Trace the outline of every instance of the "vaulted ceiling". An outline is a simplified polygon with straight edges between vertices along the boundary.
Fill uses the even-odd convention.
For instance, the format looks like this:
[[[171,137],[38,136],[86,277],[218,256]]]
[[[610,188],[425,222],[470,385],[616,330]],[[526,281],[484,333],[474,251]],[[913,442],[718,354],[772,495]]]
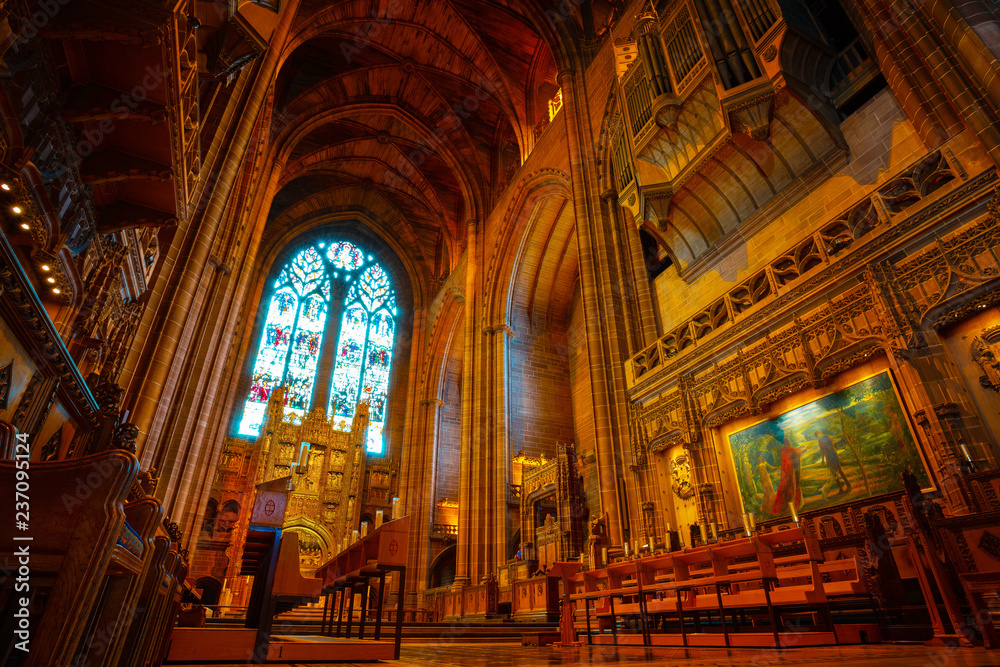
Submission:
[[[524,7],[532,2],[463,0],[350,0],[342,2],[304,0],[299,8],[274,89],[273,126],[279,129],[273,151],[281,168],[279,188],[269,211],[269,224],[293,225],[297,212],[320,205],[341,210],[364,209],[375,220],[385,224],[414,257],[436,272],[446,273],[458,258],[467,220],[487,216],[506,172],[521,163],[533,144],[533,127],[542,119],[549,98],[556,89],[556,63],[549,45],[532,25],[545,20],[538,8]]]

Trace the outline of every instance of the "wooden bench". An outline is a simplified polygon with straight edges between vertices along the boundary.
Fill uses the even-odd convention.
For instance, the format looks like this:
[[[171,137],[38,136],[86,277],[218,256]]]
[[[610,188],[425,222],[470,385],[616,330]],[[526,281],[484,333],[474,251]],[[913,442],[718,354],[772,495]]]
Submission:
[[[829,641],[839,642],[828,603],[831,597],[866,597],[870,600],[858,557],[825,562],[818,540],[795,527],[771,533],[614,563],[602,569],[578,573],[569,579],[570,599],[579,605],[572,611],[574,627],[586,633],[591,644],[595,635],[591,616],[597,619],[597,637],[610,627],[612,643],[618,644],[618,617],[635,618],[645,646],[654,642],[653,628],[662,623],[664,628],[672,617],[677,619],[683,646],[688,646],[687,621],[693,621],[696,633],[700,631],[702,614],[707,614],[710,623],[715,616],[721,625],[721,641],[731,646],[729,614],[737,630],[736,614],[765,608],[770,620],[772,641],[779,646],[783,617],[796,614],[810,614],[815,624],[826,625]],[[774,559],[774,546],[796,544],[802,552]],[[710,638],[702,636],[698,641],[711,643]]]
[[[369,593],[372,588],[378,592],[373,641],[380,641],[383,611],[385,579],[389,573],[396,572],[399,576],[395,617],[394,646],[394,659],[399,659],[402,630],[407,550],[409,539],[409,516],[387,522],[335,556],[316,571],[316,575],[322,582],[322,592],[326,595],[321,630],[323,634],[339,638],[343,629],[344,606],[349,606],[345,638],[351,638],[353,622],[354,598],[356,593],[362,594],[357,639],[364,639]],[[339,608],[335,632],[333,626],[333,603],[339,596]]]

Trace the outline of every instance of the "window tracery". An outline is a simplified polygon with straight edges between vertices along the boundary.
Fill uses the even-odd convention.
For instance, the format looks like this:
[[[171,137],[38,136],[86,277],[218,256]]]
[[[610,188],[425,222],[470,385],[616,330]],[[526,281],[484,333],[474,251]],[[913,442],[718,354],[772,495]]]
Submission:
[[[388,275],[372,256],[348,242],[320,242],[299,252],[283,267],[275,281],[252,373],[251,386],[239,423],[238,433],[245,436],[257,436],[265,417],[268,397],[275,387],[285,385],[285,414],[302,414],[312,409],[314,389],[318,383],[330,382],[328,414],[336,417],[335,422],[350,423],[359,400],[367,399],[371,408],[367,448],[370,453],[381,453],[384,447],[382,434],[385,422],[389,376],[394,340],[396,308],[395,293]],[[330,377],[317,377],[324,335],[338,335]],[[340,326],[334,326],[339,316]]]

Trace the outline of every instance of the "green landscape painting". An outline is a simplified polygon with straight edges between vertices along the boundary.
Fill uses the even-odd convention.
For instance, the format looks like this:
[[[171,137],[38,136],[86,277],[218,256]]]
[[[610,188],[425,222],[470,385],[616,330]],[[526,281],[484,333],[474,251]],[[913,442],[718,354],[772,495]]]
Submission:
[[[809,511],[902,489],[900,473],[907,469],[914,473],[923,488],[930,486],[930,482],[887,371],[766,421],[730,435],[729,439],[745,511],[754,513],[758,521],[790,515],[789,503],[794,503],[797,511]]]

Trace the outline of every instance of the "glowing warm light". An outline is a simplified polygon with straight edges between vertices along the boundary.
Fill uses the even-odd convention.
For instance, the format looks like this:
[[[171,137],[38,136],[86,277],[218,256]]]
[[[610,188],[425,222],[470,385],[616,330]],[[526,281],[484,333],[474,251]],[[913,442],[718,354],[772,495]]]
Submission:
[[[51,284],[55,282],[55,278],[51,277],[50,277],[45,280]]]
[[[50,270],[50,266],[46,264],[42,264],[44,265],[41,265],[41,269],[46,272]]]
[[[17,206],[13,206],[12,209],[12,211],[16,214],[20,214],[22,211],[21,207]]]
[[[30,227],[27,223],[23,223],[20,225],[22,229],[27,230],[31,229],[30,228]]]
[[[5,191],[10,191],[10,186],[6,183],[0,183],[0,189],[4,190]]]
[[[52,292],[55,294],[60,294],[61,292],[62,291],[58,288],[53,288]]]

